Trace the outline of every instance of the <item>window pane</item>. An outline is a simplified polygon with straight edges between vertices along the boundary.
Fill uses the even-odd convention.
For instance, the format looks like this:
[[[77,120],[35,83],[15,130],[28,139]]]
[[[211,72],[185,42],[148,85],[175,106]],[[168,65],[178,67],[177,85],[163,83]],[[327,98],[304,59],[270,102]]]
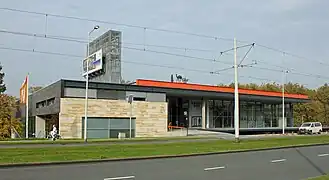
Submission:
[[[108,138],[108,131],[107,129],[103,130],[95,129],[89,129],[88,128],[87,133],[88,138],[95,138],[104,139]]]
[[[108,119],[94,118],[88,118],[87,121],[87,128],[90,129],[107,129],[108,127]]]
[[[111,131],[113,129],[129,129],[130,125],[130,120],[128,119],[111,119],[110,122],[110,127]],[[131,121],[131,125],[132,129],[135,129],[135,119],[132,119]]]

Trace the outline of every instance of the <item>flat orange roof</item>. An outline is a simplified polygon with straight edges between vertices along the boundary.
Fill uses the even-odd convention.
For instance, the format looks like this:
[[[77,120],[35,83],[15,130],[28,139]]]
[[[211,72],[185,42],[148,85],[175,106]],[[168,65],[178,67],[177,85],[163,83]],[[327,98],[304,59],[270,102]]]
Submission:
[[[234,88],[228,87],[223,87],[207,85],[196,84],[186,83],[173,82],[161,81],[153,80],[137,79],[136,81],[136,85],[141,86],[157,87],[164,88],[168,88],[181,89],[190,90],[209,91],[227,93],[234,93]],[[239,94],[253,95],[264,96],[278,97],[282,97],[282,93],[280,92],[266,91],[258,90],[240,89],[239,87]],[[307,95],[285,93],[285,97],[289,98],[302,99],[309,99]]]

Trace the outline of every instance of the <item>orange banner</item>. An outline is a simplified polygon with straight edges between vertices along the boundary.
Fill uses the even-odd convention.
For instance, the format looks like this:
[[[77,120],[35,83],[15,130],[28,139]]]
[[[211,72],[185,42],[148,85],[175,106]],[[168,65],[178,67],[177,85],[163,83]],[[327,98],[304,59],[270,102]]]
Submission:
[[[28,88],[27,90],[28,86],[27,85],[28,77],[26,76],[25,80],[20,89],[20,103],[25,104],[26,104],[27,98],[28,97],[27,94]]]

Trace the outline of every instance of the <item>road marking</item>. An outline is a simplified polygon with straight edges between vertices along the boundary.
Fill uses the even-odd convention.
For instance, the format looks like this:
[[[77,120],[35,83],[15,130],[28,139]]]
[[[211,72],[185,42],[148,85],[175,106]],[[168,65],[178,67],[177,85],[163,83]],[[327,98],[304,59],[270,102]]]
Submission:
[[[129,179],[133,179],[136,177],[134,176],[127,176],[123,177],[118,177],[110,178],[106,178],[103,180],[118,180]]]
[[[318,156],[320,157],[329,156],[329,154],[319,154]]]
[[[278,160],[273,160],[271,161],[272,163],[283,162],[287,160],[285,159],[280,159]]]
[[[224,169],[226,167],[222,166],[220,167],[204,168],[206,169],[203,170],[207,171],[220,169]]]

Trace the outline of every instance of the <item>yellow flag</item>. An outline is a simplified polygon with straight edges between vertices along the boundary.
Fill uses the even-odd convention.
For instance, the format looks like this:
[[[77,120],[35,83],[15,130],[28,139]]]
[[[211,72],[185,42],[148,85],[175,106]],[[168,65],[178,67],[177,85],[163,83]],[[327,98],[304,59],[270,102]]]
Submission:
[[[28,89],[26,88],[28,88],[27,84],[28,80],[28,76],[26,76],[25,80],[20,89],[20,103],[25,104],[27,100],[28,95],[27,94]]]

